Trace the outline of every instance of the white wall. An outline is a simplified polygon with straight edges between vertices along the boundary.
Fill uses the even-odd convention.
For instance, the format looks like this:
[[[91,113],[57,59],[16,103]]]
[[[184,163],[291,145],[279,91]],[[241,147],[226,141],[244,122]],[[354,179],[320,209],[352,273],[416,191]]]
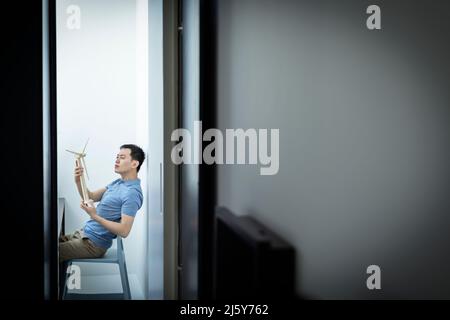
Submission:
[[[352,298],[450,298],[448,270],[450,266],[448,181],[449,177],[449,126],[448,55],[450,51],[447,35],[450,29],[449,19],[442,17],[450,8],[443,2],[414,4],[410,1],[377,1],[382,9],[382,31],[370,31],[365,28],[367,1],[220,0],[218,14],[218,122],[220,128],[280,128],[280,168],[277,176],[260,176],[257,166],[223,165],[218,168],[218,204],[226,206],[238,214],[251,214],[292,243],[297,249],[297,291],[307,297],[339,299]],[[382,291],[369,291],[366,287],[366,267],[372,264],[380,265],[382,273]]]
[[[57,0],[57,83],[58,169],[58,196],[66,198],[66,232],[70,232],[83,226],[89,217],[79,207],[80,198],[73,180],[74,157],[64,149],[80,150],[89,137],[86,160],[89,176],[87,183],[90,190],[97,189],[120,177],[114,173],[114,160],[120,146],[125,143],[137,143],[147,151],[147,84],[147,28],[146,1],[130,0]],[[147,293],[146,278],[146,245],[147,229],[146,200],[136,216],[132,232],[124,241],[128,270],[129,274],[137,277],[142,287],[138,289]],[[66,7],[76,4],[81,8],[81,29],[69,30],[66,25],[67,18]],[[146,161],[139,172],[145,197],[147,181],[147,170]]]

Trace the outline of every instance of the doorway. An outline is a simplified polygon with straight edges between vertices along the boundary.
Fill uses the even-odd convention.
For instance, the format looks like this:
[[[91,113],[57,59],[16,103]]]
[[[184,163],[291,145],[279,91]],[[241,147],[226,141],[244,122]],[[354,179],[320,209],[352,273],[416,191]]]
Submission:
[[[79,196],[73,180],[74,158],[66,149],[81,151],[89,139],[86,149],[87,186],[91,191],[100,188],[118,178],[113,169],[114,160],[121,144],[133,143],[141,147],[146,154],[146,159],[139,172],[144,201],[136,216],[131,233],[124,241],[124,246],[132,299],[163,299],[164,295],[164,238],[164,221],[163,123],[164,119],[163,106],[162,15],[162,1],[134,0],[79,0],[75,1],[55,0],[56,73],[56,138],[57,198],[65,201],[64,228],[66,233],[70,233],[84,225],[89,217],[79,207]],[[81,289],[88,293],[110,293],[120,291],[120,278],[117,267],[113,265],[81,265]]]

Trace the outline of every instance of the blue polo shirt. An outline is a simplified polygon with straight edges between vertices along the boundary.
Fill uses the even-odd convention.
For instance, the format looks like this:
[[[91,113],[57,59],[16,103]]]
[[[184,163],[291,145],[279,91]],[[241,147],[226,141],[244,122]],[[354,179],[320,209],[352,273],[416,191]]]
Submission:
[[[106,186],[106,190],[96,208],[97,214],[108,220],[116,222],[120,222],[122,214],[128,215],[134,217],[139,209],[142,207],[143,199],[142,190],[140,184],[140,179],[130,180],[117,179]],[[113,239],[117,236],[109,231],[96,221],[91,219],[84,225],[84,235],[92,241],[95,245],[103,248],[107,248],[111,247]]]

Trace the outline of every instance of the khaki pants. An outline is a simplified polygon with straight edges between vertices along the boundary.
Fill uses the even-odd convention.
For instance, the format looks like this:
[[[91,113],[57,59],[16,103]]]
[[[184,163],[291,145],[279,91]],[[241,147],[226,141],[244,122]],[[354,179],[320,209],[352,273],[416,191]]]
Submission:
[[[83,229],[76,230],[73,234],[65,235],[61,235],[59,238],[59,263],[70,259],[79,258],[97,258],[101,257],[106,253],[107,249],[96,246],[91,240],[84,236]]]

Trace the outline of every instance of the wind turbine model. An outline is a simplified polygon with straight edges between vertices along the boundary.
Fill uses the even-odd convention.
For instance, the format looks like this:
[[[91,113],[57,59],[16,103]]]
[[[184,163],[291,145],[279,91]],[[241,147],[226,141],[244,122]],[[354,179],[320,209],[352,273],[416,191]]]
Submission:
[[[88,139],[84,147],[82,152],[77,152],[65,149],[69,152],[75,154],[75,155],[77,166],[80,166],[85,169],[88,180],[89,178],[87,170],[87,169],[84,158],[85,158],[86,154],[85,152],[89,139]],[[82,190],[83,200],[84,203],[88,204],[89,197],[85,179],[84,175],[84,171],[80,177],[81,186]]]

